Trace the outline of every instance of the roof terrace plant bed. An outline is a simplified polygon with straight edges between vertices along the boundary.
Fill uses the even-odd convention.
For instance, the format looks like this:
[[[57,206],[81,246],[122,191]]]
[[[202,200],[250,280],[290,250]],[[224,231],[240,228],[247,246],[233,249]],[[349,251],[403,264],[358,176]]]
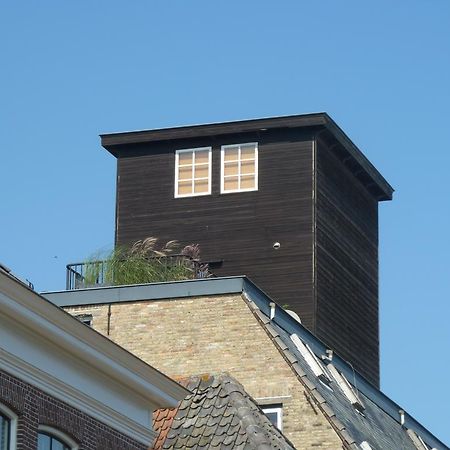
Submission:
[[[177,241],[169,241],[163,245],[159,244],[158,239],[153,237],[149,237],[136,242],[130,246],[118,246],[102,258],[97,255],[82,263],[75,263],[67,265],[66,282],[66,289],[69,290],[95,287],[139,284],[200,278],[206,278],[212,276],[208,268],[208,264],[200,263],[200,250],[198,244],[193,244],[186,246],[180,250]]]

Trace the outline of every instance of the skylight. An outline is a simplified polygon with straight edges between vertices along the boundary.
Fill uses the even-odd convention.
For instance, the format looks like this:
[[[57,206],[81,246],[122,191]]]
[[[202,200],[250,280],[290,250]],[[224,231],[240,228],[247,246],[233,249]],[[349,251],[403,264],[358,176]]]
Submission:
[[[308,345],[302,342],[298,336],[294,332],[290,337],[293,342],[316,377],[327,383],[331,381],[329,377],[326,373],[322,365],[314,353]]]
[[[353,406],[360,411],[364,411],[364,406],[362,402],[358,396],[357,393],[343,374],[338,371],[331,362],[327,367],[328,370],[339,386],[344,394]]]

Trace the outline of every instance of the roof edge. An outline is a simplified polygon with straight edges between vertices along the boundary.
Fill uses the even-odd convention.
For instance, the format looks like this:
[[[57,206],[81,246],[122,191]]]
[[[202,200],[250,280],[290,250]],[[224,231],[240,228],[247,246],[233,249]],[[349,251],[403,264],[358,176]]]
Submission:
[[[150,137],[154,136],[157,138],[164,134],[168,135],[174,133],[180,134],[184,131],[192,132],[194,130],[209,130],[216,127],[224,128],[228,128],[234,125],[247,129],[246,131],[254,130],[258,124],[272,124],[271,128],[277,128],[276,122],[293,120],[297,121],[302,120],[306,122],[312,122],[308,125],[325,125],[327,112],[314,112],[311,113],[266,117],[251,119],[234,120],[219,122],[212,122],[201,124],[182,125],[178,126],[120,132],[100,133],[101,145],[108,150],[105,146],[119,145],[127,143],[133,143],[146,142],[157,139]],[[211,133],[206,133],[201,135],[215,134],[215,130]],[[165,139],[169,140],[171,138],[167,137]]]
[[[377,187],[377,196],[380,201],[391,200],[394,190],[381,174],[329,115],[325,112],[312,113],[241,120],[181,126],[155,129],[100,134],[101,144],[106,150],[116,157],[120,157],[117,149],[121,146],[179,139],[202,138],[217,135],[261,131],[280,128],[296,128],[317,127],[327,129],[342,146],[349,155],[363,170]]]
[[[94,330],[86,326],[45,298],[4,272],[0,272],[1,293],[9,300],[3,304],[5,314],[9,314],[26,325],[28,329],[47,338],[52,342],[57,342],[59,346],[70,354],[75,355],[101,372],[106,373],[112,379],[130,388],[157,405],[164,405],[173,406],[186,395],[186,390],[173,380]]]
[[[380,201],[392,200],[394,189],[361,151],[329,115],[325,113],[326,121],[327,121],[325,127],[332,134],[354,159],[366,172],[381,190],[382,194],[379,198]]]

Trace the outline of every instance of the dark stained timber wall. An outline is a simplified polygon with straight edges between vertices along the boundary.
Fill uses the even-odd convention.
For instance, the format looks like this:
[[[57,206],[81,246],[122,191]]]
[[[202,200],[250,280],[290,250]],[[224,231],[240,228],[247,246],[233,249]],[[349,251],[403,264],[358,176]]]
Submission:
[[[311,237],[312,223],[312,133],[301,130],[279,130],[263,133],[248,133],[203,139],[145,144],[132,148],[128,145],[123,156],[118,158],[117,243],[129,243],[150,236],[158,237],[164,241],[176,238],[181,244],[200,243],[203,261],[223,260],[222,265],[213,269],[217,276],[238,275],[247,275],[279,303],[296,311],[302,318],[306,326],[312,327],[313,308],[312,279],[312,257],[313,245]],[[259,191],[220,194],[220,145],[258,141],[259,177]],[[212,146],[212,195],[174,199],[175,149]],[[274,250],[273,242],[281,242],[280,250]]]
[[[317,295],[316,334],[327,343],[333,343],[335,350],[343,357],[352,362],[355,368],[375,385],[379,386],[379,335],[378,312],[378,203],[344,165],[331,152],[324,142],[318,141],[317,148],[316,244],[316,277]]]
[[[203,261],[223,261],[212,270],[218,276],[246,275],[278,303],[298,313],[304,325],[347,360],[374,385],[379,386],[378,267],[378,201],[391,200],[393,189],[328,115],[315,114],[106,135],[102,136],[102,143],[118,160],[116,242],[122,244],[153,236],[165,241],[174,239],[183,244],[200,243]],[[220,194],[221,145],[257,142],[259,155],[258,191]],[[175,150],[212,146],[212,195],[178,198],[174,197]],[[276,241],[281,245],[277,251],[272,247]]]

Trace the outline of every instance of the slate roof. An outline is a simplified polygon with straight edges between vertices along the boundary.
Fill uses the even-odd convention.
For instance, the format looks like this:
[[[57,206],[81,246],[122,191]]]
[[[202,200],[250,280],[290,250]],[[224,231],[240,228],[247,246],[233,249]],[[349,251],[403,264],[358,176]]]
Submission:
[[[186,380],[177,380],[192,392],[174,409],[162,409],[155,411],[153,418],[154,428],[158,436],[152,450],[175,449],[204,449],[293,450],[293,446],[269,420],[259,408],[255,402],[245,391],[242,385],[229,375],[224,374],[218,375],[208,375],[192,377]]]
[[[373,450],[445,450],[449,448],[422,427],[415,430],[409,428],[400,422],[400,408],[380,391],[372,386],[347,363],[334,354],[330,360],[327,356],[326,347],[297,321],[277,305],[267,299],[261,303],[261,296],[256,301],[268,311],[267,306],[271,307],[274,315],[271,321],[268,314],[264,314],[251,297],[256,292],[251,290],[242,296],[281,353],[311,397],[322,411],[348,448],[353,449],[371,448]],[[319,364],[330,378],[324,382],[318,378],[291,338],[294,333],[301,337],[315,355]],[[351,386],[353,392],[359,399],[364,408],[361,410],[352,405],[327,367],[330,363],[337,366]],[[416,424],[414,420],[408,416],[411,423]],[[371,445],[365,448],[364,443]],[[318,344],[315,348],[314,343]]]

